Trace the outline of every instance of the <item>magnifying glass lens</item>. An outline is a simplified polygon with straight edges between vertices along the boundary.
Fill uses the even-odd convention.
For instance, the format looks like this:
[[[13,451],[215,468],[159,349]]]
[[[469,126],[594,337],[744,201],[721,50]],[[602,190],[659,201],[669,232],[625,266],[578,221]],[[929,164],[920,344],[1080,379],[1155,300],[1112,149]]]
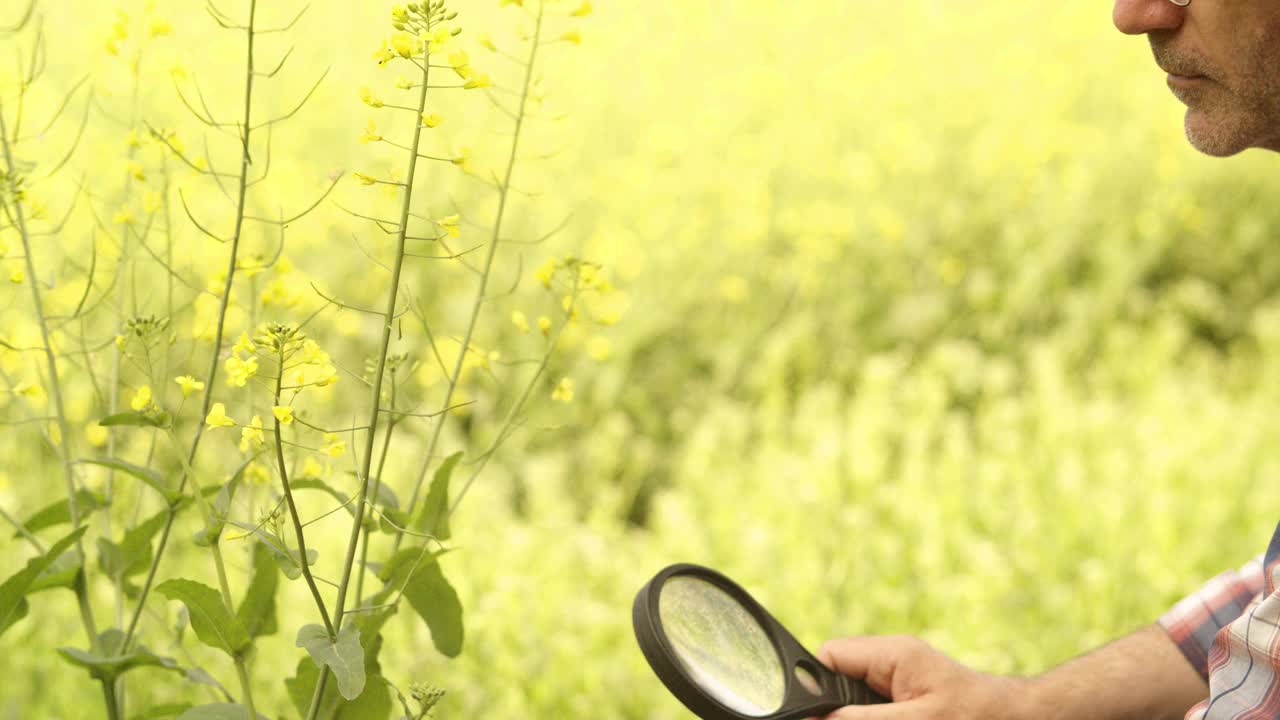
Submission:
[[[658,613],[664,630],[686,675],[707,693],[728,707],[746,716],[763,717],[775,713],[782,705],[785,695],[785,671],[777,650],[759,622],[730,595],[715,585],[697,577],[676,575],[667,579],[661,588],[658,603]]]

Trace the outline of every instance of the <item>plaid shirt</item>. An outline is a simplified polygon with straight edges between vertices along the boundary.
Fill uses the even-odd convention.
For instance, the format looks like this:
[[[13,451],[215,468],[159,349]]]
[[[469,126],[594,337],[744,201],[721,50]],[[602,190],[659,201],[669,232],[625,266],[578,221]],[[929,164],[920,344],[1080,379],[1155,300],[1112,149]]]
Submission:
[[[1209,581],[1202,589],[1180,601],[1158,620],[1161,625],[1209,685],[1209,697],[1191,708],[1185,715],[1185,720],[1263,720],[1280,717],[1280,594],[1277,590],[1277,581],[1280,577],[1280,526],[1267,551],[1235,571],[1227,571]]]

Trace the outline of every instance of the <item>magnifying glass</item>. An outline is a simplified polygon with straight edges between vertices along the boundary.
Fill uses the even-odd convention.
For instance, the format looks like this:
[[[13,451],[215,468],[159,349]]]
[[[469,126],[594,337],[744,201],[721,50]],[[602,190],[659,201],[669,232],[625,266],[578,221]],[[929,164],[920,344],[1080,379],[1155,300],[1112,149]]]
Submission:
[[[703,720],[795,720],[821,716],[847,705],[889,703],[863,682],[832,671],[814,657],[744,589],[716,571],[695,564],[676,564],[663,569],[638,592],[633,605],[633,625],[639,646],[654,671],[673,695]]]

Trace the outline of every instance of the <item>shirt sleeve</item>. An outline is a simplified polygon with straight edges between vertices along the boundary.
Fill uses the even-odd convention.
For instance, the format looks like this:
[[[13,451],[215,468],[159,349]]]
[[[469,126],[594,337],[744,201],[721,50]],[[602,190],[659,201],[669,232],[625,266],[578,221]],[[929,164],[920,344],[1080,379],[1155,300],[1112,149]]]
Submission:
[[[1168,634],[1191,664],[1203,678],[1208,678],[1208,658],[1210,649],[1219,630],[1239,617],[1264,590],[1263,555],[1259,555],[1237,570],[1228,570],[1211,579],[1199,590],[1181,600],[1159,618],[1158,623]]]

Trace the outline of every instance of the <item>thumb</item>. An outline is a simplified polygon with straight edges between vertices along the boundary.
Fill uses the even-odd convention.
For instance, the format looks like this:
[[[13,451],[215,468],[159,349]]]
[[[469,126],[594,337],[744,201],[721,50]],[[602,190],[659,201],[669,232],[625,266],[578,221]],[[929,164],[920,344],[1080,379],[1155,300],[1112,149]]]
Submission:
[[[929,652],[929,646],[919,639],[909,636],[864,636],[831,640],[823,644],[817,654],[818,659],[831,669],[854,679],[863,679],[879,694],[891,699],[894,677],[898,669],[914,657],[921,657]]]

